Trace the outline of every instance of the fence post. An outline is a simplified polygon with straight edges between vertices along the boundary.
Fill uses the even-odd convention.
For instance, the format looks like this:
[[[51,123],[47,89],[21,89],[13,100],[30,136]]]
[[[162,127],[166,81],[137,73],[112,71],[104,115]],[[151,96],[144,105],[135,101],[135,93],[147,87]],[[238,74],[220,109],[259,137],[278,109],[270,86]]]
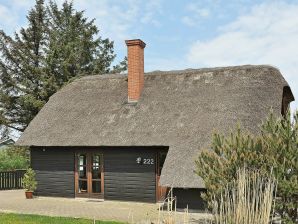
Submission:
[[[0,171],[0,190],[1,190],[3,185],[2,182],[3,178],[2,177],[2,173]]]

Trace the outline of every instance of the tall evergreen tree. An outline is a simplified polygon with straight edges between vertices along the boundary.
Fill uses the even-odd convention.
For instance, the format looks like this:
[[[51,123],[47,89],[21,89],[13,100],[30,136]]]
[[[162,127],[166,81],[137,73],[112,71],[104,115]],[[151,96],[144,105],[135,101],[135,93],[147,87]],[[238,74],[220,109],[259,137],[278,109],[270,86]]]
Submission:
[[[113,49],[113,42],[109,41],[109,39],[95,38],[99,31],[94,23],[94,19],[88,22],[84,16],[83,11],[77,12],[73,7],[73,3],[64,2],[61,9],[59,9],[56,3],[51,0],[47,9],[50,17],[49,26],[49,48],[47,54],[46,63],[50,74],[54,76],[56,85],[60,86],[70,79],[80,74],[82,75],[89,74],[101,74],[110,72],[110,66],[115,57]]]
[[[27,27],[22,29],[11,37],[0,29],[0,125],[14,129],[19,131],[23,131],[29,123],[53,94],[66,83],[70,80],[79,76],[87,75],[108,73],[113,72],[111,65],[116,56],[113,50],[113,42],[108,39],[102,39],[99,35],[99,31],[93,20],[89,20],[84,16],[84,12],[75,10],[72,2],[64,2],[61,9],[52,1],[46,6],[43,0],[36,0],[35,6],[29,12],[27,17],[28,23]],[[127,68],[122,64],[114,66],[114,71],[121,72]]]
[[[30,10],[27,17],[28,23],[28,28],[22,28],[19,33],[15,33],[14,39],[11,37],[5,34],[4,31],[0,31],[0,50],[1,54],[0,63],[0,124],[23,132],[24,127],[29,123],[47,100],[41,95],[42,82],[45,75],[44,68],[44,61],[46,44],[47,40],[46,36],[47,19],[46,11],[43,0],[37,0],[34,8]]]

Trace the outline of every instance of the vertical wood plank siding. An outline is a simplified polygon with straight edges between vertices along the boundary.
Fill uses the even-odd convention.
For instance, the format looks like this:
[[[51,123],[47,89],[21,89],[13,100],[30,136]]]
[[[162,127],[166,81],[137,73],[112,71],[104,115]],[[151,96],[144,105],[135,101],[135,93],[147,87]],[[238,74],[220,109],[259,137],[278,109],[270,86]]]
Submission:
[[[21,189],[22,187],[22,179],[24,175],[25,171],[26,170],[17,170],[15,171],[6,171],[0,172],[0,190]]]
[[[151,202],[155,202],[156,198],[156,193],[155,166],[156,150],[125,149],[111,149],[105,150],[104,157],[105,183],[104,181],[105,189],[105,193],[104,198],[110,200],[123,200]],[[136,160],[139,156],[143,159],[154,159],[154,165],[137,164]]]
[[[74,179],[74,150],[70,148],[67,149],[63,148],[46,148],[44,152],[42,148],[33,148],[31,151],[31,167],[35,170],[36,174],[36,179],[38,183],[37,189],[35,193],[41,196],[52,196],[73,197],[75,196]]]

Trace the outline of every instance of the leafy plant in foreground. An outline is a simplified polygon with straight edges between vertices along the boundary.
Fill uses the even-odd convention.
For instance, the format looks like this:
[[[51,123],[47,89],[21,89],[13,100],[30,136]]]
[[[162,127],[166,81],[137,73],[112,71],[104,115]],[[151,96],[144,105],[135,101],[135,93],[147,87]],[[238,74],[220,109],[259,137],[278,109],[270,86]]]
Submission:
[[[228,136],[226,136],[216,133],[213,136],[210,149],[202,150],[196,162],[197,168],[196,173],[203,178],[208,192],[202,196],[212,208],[212,198],[219,199],[222,191],[226,185],[232,182],[236,177],[238,168],[246,166],[252,169],[258,169],[263,175],[269,175],[271,170],[278,183],[277,190],[276,211],[282,217],[283,223],[292,224],[296,223],[298,219],[298,113],[295,114],[292,120],[289,112],[285,117],[276,117],[271,113],[268,118],[262,125],[259,135],[255,137],[245,132],[239,128]]]

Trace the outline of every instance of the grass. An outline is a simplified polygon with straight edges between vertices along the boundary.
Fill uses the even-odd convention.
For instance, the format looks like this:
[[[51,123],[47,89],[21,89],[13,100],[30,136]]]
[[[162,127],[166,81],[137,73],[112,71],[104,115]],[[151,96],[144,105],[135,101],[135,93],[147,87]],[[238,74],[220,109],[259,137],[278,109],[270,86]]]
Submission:
[[[35,215],[20,214],[8,213],[0,213],[0,223],[3,224],[94,224],[94,221],[92,220],[77,218],[56,217],[45,216]],[[121,222],[111,221],[95,221],[95,224],[125,224]]]
[[[274,209],[274,192],[276,189],[276,181],[272,174],[268,177],[263,176],[258,170],[250,171],[244,168],[238,170],[237,177],[232,184],[227,186],[222,193],[219,201],[214,201],[214,209],[213,213],[215,216],[215,224],[250,224],[254,223],[261,224],[267,224],[270,222],[272,209]]]

